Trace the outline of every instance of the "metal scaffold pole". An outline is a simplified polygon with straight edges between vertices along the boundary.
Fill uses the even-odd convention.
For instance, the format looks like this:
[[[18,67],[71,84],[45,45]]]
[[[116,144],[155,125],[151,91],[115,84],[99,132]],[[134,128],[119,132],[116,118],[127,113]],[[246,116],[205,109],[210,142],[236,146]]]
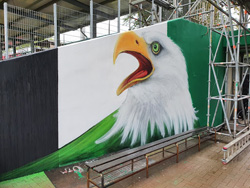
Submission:
[[[120,13],[121,7],[120,0],[118,0],[118,16],[117,20],[118,18],[118,22],[117,25],[118,23],[117,30],[119,34],[120,32]]]
[[[5,39],[5,58],[7,59],[9,58],[8,49],[9,51],[8,46],[9,43],[8,38],[8,5],[5,1],[4,6],[4,23]]]
[[[55,48],[59,47],[58,46],[58,32],[57,27],[58,29],[57,22],[57,4],[55,3],[53,4],[53,8],[54,22],[54,40]]]
[[[93,38],[94,36],[94,32],[93,34],[94,31],[94,27],[93,29],[94,25],[93,20],[94,19],[93,12],[93,0],[90,0],[90,38]]]
[[[211,77],[211,71],[212,55],[212,31],[214,16],[213,18],[214,14],[210,14],[210,24],[209,41],[209,64],[208,81],[208,98],[207,115],[207,129],[209,129],[210,117],[210,99],[211,101],[210,96],[211,98],[210,93]],[[211,11],[215,8],[211,6]]]

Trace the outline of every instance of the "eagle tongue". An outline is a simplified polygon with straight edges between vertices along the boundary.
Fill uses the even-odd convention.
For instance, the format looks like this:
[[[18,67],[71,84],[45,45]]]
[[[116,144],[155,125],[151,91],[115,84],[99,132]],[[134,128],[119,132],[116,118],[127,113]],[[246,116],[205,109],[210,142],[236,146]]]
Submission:
[[[140,67],[126,79],[127,84],[128,83],[133,80],[140,78],[142,78],[148,75],[148,72],[145,70],[140,70],[139,71]]]

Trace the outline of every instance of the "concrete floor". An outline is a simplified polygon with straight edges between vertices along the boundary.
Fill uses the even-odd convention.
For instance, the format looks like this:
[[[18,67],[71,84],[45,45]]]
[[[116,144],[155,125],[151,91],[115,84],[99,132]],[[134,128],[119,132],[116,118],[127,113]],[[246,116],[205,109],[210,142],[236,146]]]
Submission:
[[[146,173],[143,171],[109,187],[112,188],[218,188],[250,188],[250,147],[249,147],[227,165],[223,165],[221,161],[223,155],[222,148],[226,143],[220,140],[215,143],[213,141],[209,140],[201,144],[201,150],[199,153],[197,146],[187,151],[180,154],[179,159],[179,163],[176,163],[176,158],[174,157],[169,159],[154,166],[149,169],[149,178],[146,178]],[[86,187],[86,168],[84,163],[77,163],[72,165],[55,169],[45,172],[52,184],[57,188],[81,188]],[[17,184],[14,186],[11,185],[11,179],[7,186],[0,186],[1,187],[22,187]],[[157,160],[157,155],[156,158],[152,158],[151,160]],[[35,187],[26,185],[25,187]]]

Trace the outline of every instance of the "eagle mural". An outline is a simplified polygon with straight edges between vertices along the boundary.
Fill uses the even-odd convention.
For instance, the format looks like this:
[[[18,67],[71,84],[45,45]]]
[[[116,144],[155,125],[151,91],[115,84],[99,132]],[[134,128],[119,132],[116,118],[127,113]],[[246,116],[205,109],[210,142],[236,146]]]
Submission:
[[[42,158],[0,176],[0,180],[8,179],[58,167],[60,165],[68,164],[77,161],[81,161],[97,157],[126,148],[139,146],[150,142],[159,139],[193,129],[200,126],[196,116],[196,112],[192,104],[192,100],[189,91],[188,77],[185,59],[180,49],[165,33],[159,31],[166,29],[166,24],[158,26],[153,26],[153,28],[147,28],[141,32],[127,32],[120,35],[102,38],[64,47],[58,48],[59,93],[59,139],[64,141],[57,151],[54,152]],[[113,52],[113,63],[118,63],[117,59],[120,54],[127,54],[137,59],[138,65],[137,69],[129,75],[117,86],[113,83],[109,88],[110,83],[116,78],[113,73],[109,78],[109,81],[105,82],[108,76],[105,75],[93,74],[94,71],[102,69],[99,73],[109,74],[112,63],[111,59],[107,60]],[[102,115],[98,107],[93,108],[88,105],[83,105],[82,101],[88,101],[98,96],[105,105],[97,104],[102,107],[106,105],[112,106],[112,110],[108,109]],[[114,49],[109,48],[102,50],[95,58],[92,53],[83,53],[89,49],[93,49],[98,45],[106,46],[115,37],[117,41],[111,45],[114,45]],[[86,123],[84,118],[89,115],[99,120],[93,123]],[[119,99],[119,103],[102,98],[104,95],[110,97],[109,99]],[[114,91],[109,89],[114,87],[118,87],[116,91],[117,97]],[[89,87],[94,87],[95,84],[95,92],[90,91]],[[64,136],[68,136],[66,140],[61,139],[60,135]],[[74,131],[79,134],[69,137]],[[89,112],[89,107],[91,107],[94,113]],[[89,92],[88,98],[83,95]],[[87,128],[83,131],[79,128],[83,127]],[[68,53],[75,54],[69,57]],[[87,82],[84,88],[83,81]],[[96,53],[96,49],[90,52]],[[104,62],[102,58],[107,58]],[[111,92],[115,94],[110,96]],[[90,61],[86,62],[86,58]]]
[[[114,49],[113,60],[115,62],[119,54],[124,53],[130,54],[137,59],[139,64],[138,68],[121,83],[117,90],[117,95],[120,95],[124,90],[128,89],[126,99],[114,116],[118,118],[112,128],[103,136],[94,143],[98,144],[106,141],[116,134],[121,131],[122,133],[121,145],[127,140],[131,140],[131,147],[138,141],[142,145],[149,141],[146,139],[152,137],[156,134],[160,134],[162,137],[173,134],[177,134],[194,128],[194,123],[197,118],[193,107],[188,85],[188,78],[185,59],[179,47],[164,34],[157,32],[146,32],[139,36],[135,32],[131,31],[121,35],[118,40]]]

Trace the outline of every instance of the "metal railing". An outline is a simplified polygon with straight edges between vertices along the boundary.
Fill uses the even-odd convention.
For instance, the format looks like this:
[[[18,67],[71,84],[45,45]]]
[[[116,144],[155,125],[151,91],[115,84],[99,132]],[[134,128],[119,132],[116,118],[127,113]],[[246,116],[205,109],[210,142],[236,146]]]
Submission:
[[[87,13],[85,13],[67,8],[54,4],[54,12],[58,13],[57,14],[56,16],[57,23],[57,37],[55,37],[57,41],[55,46],[59,46],[68,44],[88,39],[90,38],[90,31],[88,27],[89,27],[90,23],[90,15]]]
[[[5,41],[4,36],[4,26],[2,25],[0,25],[0,60],[3,60],[5,58],[3,49],[5,48],[5,42],[4,39]]]
[[[93,3],[93,37],[98,37],[115,33],[119,32],[118,23],[117,16],[118,18],[118,11],[105,6],[101,5],[97,3]],[[98,22],[99,19],[99,24]]]
[[[120,12],[121,0],[118,0],[116,8],[112,8],[96,3],[91,0],[90,5],[89,13],[78,11],[60,6],[56,4],[53,5],[53,15],[43,13],[19,7],[4,3],[4,26],[0,24],[0,60],[2,60],[14,57],[45,50],[72,43],[85,40],[92,38],[104,36],[120,32]],[[122,1],[123,5],[124,1]]]
[[[5,33],[4,31],[5,44],[3,56],[5,56],[2,59],[6,58],[7,59],[11,57],[21,56],[21,55],[35,52],[40,51],[51,48],[51,45],[53,45],[53,41],[48,40],[53,34],[53,16],[51,15],[22,8],[4,3],[4,27]]]

